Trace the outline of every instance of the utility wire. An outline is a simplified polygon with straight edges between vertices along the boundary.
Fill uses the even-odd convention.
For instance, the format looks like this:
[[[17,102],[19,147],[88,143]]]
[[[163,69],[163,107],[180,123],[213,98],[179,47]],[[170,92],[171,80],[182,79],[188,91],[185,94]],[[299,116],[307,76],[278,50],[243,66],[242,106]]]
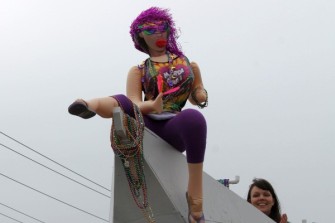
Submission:
[[[83,178],[100,187],[110,192],[111,192],[111,190],[89,179],[78,173],[74,171],[54,160],[44,155],[21,142],[8,135],[1,131],[0,132],[1,134],[14,141],[19,144],[36,153],[52,162],[58,165],[75,174]]]
[[[31,216],[20,211],[16,209],[4,204],[0,202],[0,205],[7,207],[7,208],[15,211],[21,214],[37,221],[43,223],[47,223]]]
[[[0,215],[4,216],[12,220],[20,223],[25,223],[21,221],[20,221],[9,216],[4,214],[0,213]]]
[[[85,213],[94,217],[102,220],[106,222],[110,222],[108,220],[100,217],[89,212],[79,208],[75,206],[61,200],[45,193],[38,190],[25,184],[18,181],[12,178],[7,176],[7,175],[0,173],[0,175],[17,183],[30,189],[35,191],[39,193],[55,200],[66,205],[84,213]]]
[[[91,190],[104,196],[108,198],[112,198],[111,197],[100,192],[92,188],[77,181],[61,173],[46,166],[45,165],[38,162],[24,155],[9,147],[0,143],[1,146],[17,154],[18,154],[23,157],[30,160],[31,161],[40,165],[47,169],[48,169],[74,182]]]

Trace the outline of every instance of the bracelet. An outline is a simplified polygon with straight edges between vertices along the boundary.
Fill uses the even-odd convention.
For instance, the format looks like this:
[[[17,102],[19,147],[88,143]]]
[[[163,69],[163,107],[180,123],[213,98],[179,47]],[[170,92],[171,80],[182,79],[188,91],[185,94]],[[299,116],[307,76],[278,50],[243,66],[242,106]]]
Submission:
[[[196,98],[195,94],[198,89],[198,87],[196,88],[192,91],[191,96],[193,100],[197,105],[198,107],[202,109],[208,106],[208,94],[206,90],[207,89],[202,89],[204,90],[206,94],[206,98],[204,102],[200,103]]]

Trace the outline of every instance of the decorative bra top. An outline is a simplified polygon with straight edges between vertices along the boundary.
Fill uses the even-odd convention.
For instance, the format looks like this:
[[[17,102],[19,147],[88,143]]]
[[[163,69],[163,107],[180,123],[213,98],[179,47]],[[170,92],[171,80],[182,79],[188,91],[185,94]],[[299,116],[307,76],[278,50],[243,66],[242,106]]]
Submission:
[[[168,62],[154,62],[149,58],[142,63],[142,64],[138,66],[142,71],[142,89],[145,96],[145,100],[154,100],[161,91],[163,94],[163,111],[174,112],[182,111],[181,110],[184,106],[190,94],[194,78],[194,75],[188,59],[186,56],[177,56],[168,52],[167,54],[168,58]]]

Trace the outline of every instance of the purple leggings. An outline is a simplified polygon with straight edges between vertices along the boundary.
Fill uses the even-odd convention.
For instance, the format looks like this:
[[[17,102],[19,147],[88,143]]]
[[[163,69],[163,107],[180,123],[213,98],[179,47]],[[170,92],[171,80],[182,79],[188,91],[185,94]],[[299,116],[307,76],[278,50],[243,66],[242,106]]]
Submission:
[[[192,109],[184,109],[173,118],[166,120],[154,120],[145,115],[143,116],[145,124],[145,126],[174,147],[179,151],[183,153],[186,149],[187,163],[202,163],[204,159],[206,144],[207,132],[207,128],[206,121],[203,116],[199,111]],[[133,104],[131,100],[124,95],[115,95],[111,97],[116,99],[124,112],[134,118]]]

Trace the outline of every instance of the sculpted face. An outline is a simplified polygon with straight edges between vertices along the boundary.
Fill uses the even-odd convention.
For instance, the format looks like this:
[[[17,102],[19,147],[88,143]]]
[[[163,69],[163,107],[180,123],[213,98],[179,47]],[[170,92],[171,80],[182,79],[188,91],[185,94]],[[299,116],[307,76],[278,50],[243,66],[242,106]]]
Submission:
[[[141,29],[141,33],[138,35],[142,38],[143,38],[147,45],[151,53],[154,51],[161,52],[166,50],[167,40],[169,27],[166,21],[157,21],[155,22],[149,22],[144,24],[138,27]]]

